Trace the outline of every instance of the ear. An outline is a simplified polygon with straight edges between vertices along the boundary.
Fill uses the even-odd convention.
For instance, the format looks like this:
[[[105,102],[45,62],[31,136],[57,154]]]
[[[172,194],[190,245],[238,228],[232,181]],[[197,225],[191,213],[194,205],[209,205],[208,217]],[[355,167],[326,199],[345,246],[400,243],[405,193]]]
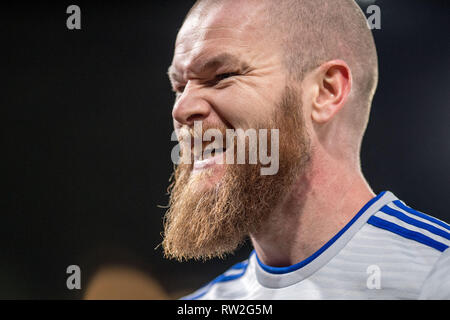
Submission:
[[[325,63],[319,67],[316,79],[318,89],[313,97],[312,106],[312,120],[317,123],[326,123],[343,107],[350,93],[352,85],[352,80],[351,71],[348,65],[343,60],[333,60]]]

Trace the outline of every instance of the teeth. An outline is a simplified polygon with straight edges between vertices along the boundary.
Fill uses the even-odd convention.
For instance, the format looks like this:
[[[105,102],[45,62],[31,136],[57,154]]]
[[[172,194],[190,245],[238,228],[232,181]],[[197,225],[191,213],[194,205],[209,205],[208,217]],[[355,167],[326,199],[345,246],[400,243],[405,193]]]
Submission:
[[[214,149],[205,150],[204,155],[205,158],[215,157],[214,156],[224,152],[224,150],[223,148],[219,148],[219,149],[214,148]]]
[[[222,148],[218,149],[212,148],[210,149],[205,151],[203,158],[198,158],[194,159],[193,169],[194,171],[198,170],[202,170],[204,168],[219,162],[220,161],[217,160],[221,158],[215,158],[224,153],[226,150]]]
[[[195,154],[194,160],[197,161],[198,161],[201,159],[208,159],[225,152],[225,149],[223,148],[211,148],[203,150],[203,153],[199,154]]]

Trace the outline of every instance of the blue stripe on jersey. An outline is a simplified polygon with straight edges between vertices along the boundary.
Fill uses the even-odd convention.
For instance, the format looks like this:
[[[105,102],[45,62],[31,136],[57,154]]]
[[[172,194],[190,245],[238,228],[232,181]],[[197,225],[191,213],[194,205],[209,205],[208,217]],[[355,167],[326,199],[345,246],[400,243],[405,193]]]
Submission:
[[[442,252],[446,250],[448,246],[444,244],[426,236],[421,233],[404,228],[394,223],[385,220],[375,216],[371,216],[367,222],[372,225],[392,232],[401,236],[408,239],[416,241],[436,249],[437,250]]]
[[[421,212],[415,210],[407,206],[402,202],[400,200],[396,200],[392,202],[398,207],[404,210],[409,213],[417,216],[439,225],[450,231],[450,225],[433,217],[427,215]]]
[[[447,232],[432,225],[423,222],[412,218],[399,211],[387,206],[384,206],[380,211],[387,214],[395,217],[407,223],[412,225],[426,230],[432,233],[442,237],[446,239],[450,240],[450,233]]]
[[[261,268],[269,273],[276,274],[282,274],[291,272],[299,269],[303,267],[308,264],[315,259],[327,249],[356,221],[364,212],[384,195],[386,192],[385,190],[365,204],[360,210],[344,228],[339,231],[336,235],[325,244],[317,251],[309,257],[302,261],[290,266],[284,267],[274,267],[268,266],[261,262],[255,251],[256,259]]]
[[[244,261],[236,264],[229,269],[223,274],[222,274],[198,290],[198,291],[202,291],[196,295],[191,297],[187,296],[186,298],[182,298],[181,300],[195,300],[200,298],[210,291],[209,290],[215,283],[224,282],[225,282],[237,279],[241,277],[245,274],[248,264],[248,260]],[[234,274],[230,275],[226,275],[226,273],[231,270],[242,270],[241,272]],[[204,288],[204,290],[201,289]]]
[[[248,260],[247,260],[237,263],[230,268],[229,270],[243,269],[247,267],[248,263]]]

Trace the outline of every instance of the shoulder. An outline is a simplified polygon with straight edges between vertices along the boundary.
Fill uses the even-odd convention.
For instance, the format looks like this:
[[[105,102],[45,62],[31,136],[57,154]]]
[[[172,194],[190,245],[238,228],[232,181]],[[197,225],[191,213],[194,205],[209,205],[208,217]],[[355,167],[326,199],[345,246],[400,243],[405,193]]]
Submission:
[[[405,248],[410,248],[414,247],[423,249],[426,248],[432,251],[436,251],[438,255],[446,250],[450,245],[450,225],[432,216],[416,210],[408,206],[400,200],[394,200],[384,206],[368,219],[367,223],[375,227],[388,232],[391,237],[401,241],[401,246]]]
[[[249,260],[246,260],[241,262],[234,265],[225,272],[210,282],[193,293],[189,295],[182,298],[182,300],[213,299],[237,299],[242,291],[240,282],[243,278],[248,268]]]
[[[441,255],[433,267],[423,284],[419,298],[420,299],[435,299],[450,300],[450,249],[446,249]]]
[[[395,198],[384,203],[368,218],[367,222],[352,240],[347,251],[354,253],[358,259],[357,261],[377,266],[381,272],[383,292],[390,290],[391,296],[403,299],[415,299],[421,296],[424,291],[423,298],[429,297],[432,292],[436,292],[436,288],[443,273],[448,273],[450,282],[449,250],[450,242],[450,228],[449,224],[430,215],[419,211],[407,205],[402,201]]]

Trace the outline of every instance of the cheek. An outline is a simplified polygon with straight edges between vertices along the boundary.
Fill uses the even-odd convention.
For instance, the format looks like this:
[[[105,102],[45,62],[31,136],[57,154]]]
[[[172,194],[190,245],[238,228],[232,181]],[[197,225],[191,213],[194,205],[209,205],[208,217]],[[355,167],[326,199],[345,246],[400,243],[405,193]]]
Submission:
[[[259,91],[254,88],[250,87],[244,83],[238,83],[225,89],[224,89],[216,95],[215,104],[218,113],[222,115],[234,128],[249,128],[254,122],[258,123],[267,119],[268,115],[273,114],[274,103],[271,103],[271,99],[267,97],[263,90]]]

